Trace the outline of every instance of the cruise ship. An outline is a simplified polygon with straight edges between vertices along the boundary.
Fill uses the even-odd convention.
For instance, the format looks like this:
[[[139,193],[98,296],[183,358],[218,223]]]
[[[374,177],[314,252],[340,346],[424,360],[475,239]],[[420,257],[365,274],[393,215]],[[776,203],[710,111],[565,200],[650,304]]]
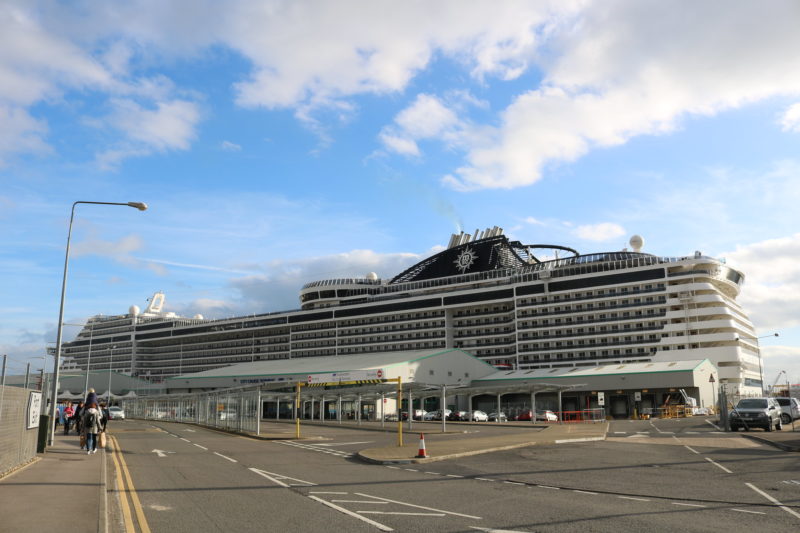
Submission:
[[[63,343],[63,354],[84,369],[114,371],[156,380],[250,361],[449,348],[459,348],[500,368],[529,369],[591,366],[614,363],[710,359],[718,368],[720,384],[731,394],[761,394],[760,353],[755,329],[736,299],[745,278],[742,273],[698,251],[685,257],[661,257],[641,252],[643,238],[632,236],[629,249],[585,255],[562,245],[526,244],[508,239],[501,228],[495,227],[472,234],[453,234],[447,247],[388,280],[371,273],[362,278],[329,279],[308,283],[300,289],[300,309],[222,319],[188,318],[164,311],[165,294],[156,292],[143,311],[132,305],[127,314],[91,317],[73,342]]]

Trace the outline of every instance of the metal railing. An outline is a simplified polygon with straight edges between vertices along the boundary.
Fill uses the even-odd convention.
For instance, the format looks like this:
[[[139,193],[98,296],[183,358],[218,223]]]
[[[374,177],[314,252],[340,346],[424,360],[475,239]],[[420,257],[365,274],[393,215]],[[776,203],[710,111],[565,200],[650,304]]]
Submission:
[[[222,391],[120,400],[120,404],[129,418],[189,423],[193,423],[204,426],[239,432],[259,433],[259,420],[261,391],[255,388]]]

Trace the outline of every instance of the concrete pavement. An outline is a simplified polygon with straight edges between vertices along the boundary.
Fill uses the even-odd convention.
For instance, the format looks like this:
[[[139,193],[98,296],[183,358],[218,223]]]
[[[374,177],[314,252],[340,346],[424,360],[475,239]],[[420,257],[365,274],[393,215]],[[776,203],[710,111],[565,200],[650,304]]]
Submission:
[[[98,448],[97,454],[88,455],[80,448],[78,435],[63,436],[57,433],[55,442],[38,460],[0,480],[0,516],[2,520],[0,531],[54,531],[67,530],[85,532],[106,531],[106,514],[105,451]]]

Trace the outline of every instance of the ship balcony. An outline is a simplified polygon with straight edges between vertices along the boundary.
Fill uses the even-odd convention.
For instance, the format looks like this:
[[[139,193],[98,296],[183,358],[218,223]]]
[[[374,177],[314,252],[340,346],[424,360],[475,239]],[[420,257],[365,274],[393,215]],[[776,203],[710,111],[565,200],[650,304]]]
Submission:
[[[454,321],[453,327],[458,328],[481,327],[490,326],[500,324],[506,324],[516,321],[512,315],[501,319],[497,318],[492,319],[484,318],[486,319],[468,320],[458,320]]]
[[[519,352],[532,353],[572,351],[577,351],[611,349],[622,346],[636,346],[650,348],[656,347],[658,343],[658,339],[654,340],[646,339],[636,339],[628,340],[603,338],[599,340],[582,344],[570,343],[570,341],[563,342],[558,346],[552,345],[545,347],[533,347],[531,342],[519,342]]]
[[[626,335],[638,334],[642,332],[660,332],[664,326],[660,326],[645,327],[640,324],[635,327],[624,329],[614,329],[602,331],[582,332],[578,332],[549,335],[534,335],[530,333],[523,333],[519,335],[519,341],[546,341],[556,339],[583,338],[590,337],[598,337],[606,335]]]
[[[550,296],[544,301],[530,302],[524,303],[518,302],[516,307],[521,308],[537,306],[555,305],[576,302],[590,302],[612,301],[625,298],[635,297],[645,294],[662,293],[666,292],[666,287],[648,289],[632,288],[627,291],[615,290],[616,291],[609,290],[602,295],[598,294],[590,296],[573,297],[559,294],[557,298]],[[520,300],[531,297],[526,295],[516,298]]]
[[[339,330],[338,337],[341,338],[370,335],[397,334],[412,331],[435,331],[444,328],[444,323],[442,320],[441,323],[436,325],[409,327],[392,328],[392,329],[385,328],[375,329],[363,328],[362,330],[356,331]],[[355,330],[351,326],[348,330]]]
[[[516,340],[513,338],[500,339],[492,341],[480,342],[467,342],[460,340],[454,342],[454,347],[466,350],[487,348],[492,347],[516,347]]]
[[[472,331],[458,331],[453,334],[453,339],[478,338],[491,337],[493,336],[512,335],[516,332],[514,328],[504,328],[499,331],[488,330]]]
[[[513,315],[515,311],[514,307],[510,308],[498,310],[458,310],[453,313],[452,317],[455,319],[468,319],[472,317],[499,316]]]

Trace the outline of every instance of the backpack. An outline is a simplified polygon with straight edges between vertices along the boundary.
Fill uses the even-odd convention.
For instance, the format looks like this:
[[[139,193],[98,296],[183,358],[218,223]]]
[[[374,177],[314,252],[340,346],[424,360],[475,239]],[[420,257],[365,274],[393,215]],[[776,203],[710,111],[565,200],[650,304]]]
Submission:
[[[87,412],[86,421],[86,423],[87,429],[92,428],[97,424],[97,414],[94,412]]]

